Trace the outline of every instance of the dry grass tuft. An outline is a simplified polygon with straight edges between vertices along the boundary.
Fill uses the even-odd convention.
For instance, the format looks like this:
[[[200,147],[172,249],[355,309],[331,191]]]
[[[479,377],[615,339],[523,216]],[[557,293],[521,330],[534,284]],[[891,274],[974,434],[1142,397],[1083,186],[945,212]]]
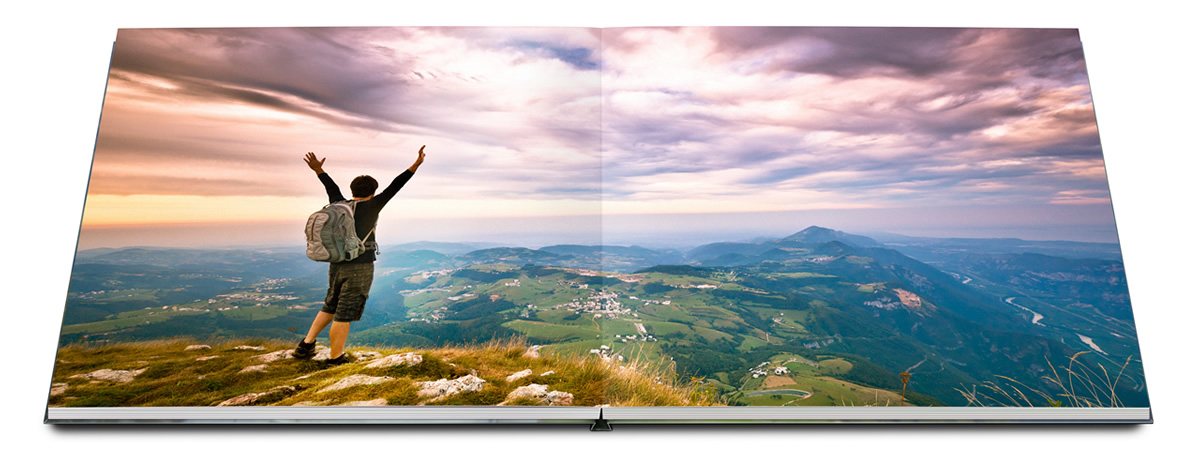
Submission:
[[[1094,370],[1077,359],[1091,351],[1081,351],[1070,357],[1066,366],[1056,367],[1047,360],[1052,376],[1042,377],[1055,389],[1048,393],[1008,377],[998,376],[999,382],[987,381],[982,384],[982,391],[975,387],[970,390],[956,389],[968,402],[969,406],[1034,407],[1034,406],[1111,408],[1124,406],[1116,393],[1117,384],[1121,379],[1132,358],[1128,357],[1114,377],[1108,371],[1102,364],[1097,366],[1099,371]]]

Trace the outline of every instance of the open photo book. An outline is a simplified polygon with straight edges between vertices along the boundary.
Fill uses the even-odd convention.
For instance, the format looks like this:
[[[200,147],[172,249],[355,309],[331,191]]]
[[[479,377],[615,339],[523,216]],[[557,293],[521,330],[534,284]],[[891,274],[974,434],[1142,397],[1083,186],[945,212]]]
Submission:
[[[46,413],[49,423],[185,422],[528,423],[607,423],[928,422],[1151,422],[1150,405],[1080,38],[1075,29],[729,27],[634,28],[373,28],[121,29],[114,44]]]

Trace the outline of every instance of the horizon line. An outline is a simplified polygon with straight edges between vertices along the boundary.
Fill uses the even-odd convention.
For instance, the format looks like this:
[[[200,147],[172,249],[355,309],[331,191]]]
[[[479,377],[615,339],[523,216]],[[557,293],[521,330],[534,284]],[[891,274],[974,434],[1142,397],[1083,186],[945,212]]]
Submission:
[[[1046,242],[1120,246],[1119,240],[1109,242],[1060,239],[1031,239],[1016,237],[979,237],[957,236],[943,237],[917,236],[885,231],[872,231],[852,232],[816,225],[811,225],[805,228],[783,236],[762,235],[743,237],[739,240],[725,240],[702,243],[697,245],[685,244],[691,246],[699,246],[718,243],[746,243],[753,239],[768,238],[774,240],[780,240],[812,228],[819,228],[856,236],[864,236],[885,246],[889,244],[874,239],[874,235],[895,236],[916,239],[966,240],[1014,240],[1024,242]],[[170,245],[140,244],[117,246],[103,246],[81,249],[77,247],[76,251],[81,252],[98,250],[151,249],[195,250],[242,250],[246,249],[257,250],[292,249],[305,244],[301,242],[291,244],[277,243],[254,243],[211,245]],[[645,243],[599,243],[595,244],[575,243],[525,244],[478,240],[466,241],[442,241],[424,239],[413,241],[380,244],[381,248],[395,247],[420,244],[480,245],[491,245],[477,249],[504,248],[524,248],[536,250],[548,247],[560,246],[644,247]]]

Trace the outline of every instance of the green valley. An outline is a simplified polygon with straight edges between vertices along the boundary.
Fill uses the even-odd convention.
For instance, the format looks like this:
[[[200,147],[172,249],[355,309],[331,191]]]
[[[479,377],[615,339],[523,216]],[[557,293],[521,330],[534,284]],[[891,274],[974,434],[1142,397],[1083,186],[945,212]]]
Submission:
[[[789,237],[757,243],[720,243],[683,251],[563,245],[535,249],[496,247],[442,254],[423,244],[380,259],[364,319],[352,328],[350,343],[383,347],[442,347],[514,339],[541,346],[542,354],[591,357],[618,365],[667,363],[682,380],[711,389],[730,405],[768,406],[899,405],[902,389],[906,405],[960,405],[967,402],[960,391],[1004,376],[1045,392],[1054,388],[1044,380],[1053,364],[1097,343],[1119,354],[1136,353],[1136,337],[1119,323],[1121,292],[1103,298],[1104,272],[1113,262],[1075,262],[1047,256],[1018,258],[1026,265],[996,264],[986,257],[937,259],[937,264],[956,267],[948,272],[859,236],[813,227]],[[282,250],[241,254],[143,248],[84,254],[73,275],[60,343],[113,344],[147,339],[259,337],[295,341],[302,335],[324,299],[324,267]],[[1129,372],[1114,383],[1115,393],[1132,406],[1145,394],[1136,357]],[[1085,364],[1109,364],[1118,358],[1097,354]],[[1029,318],[1036,312],[1048,312],[1040,325]],[[1108,330],[1086,329],[1086,325],[1116,325]],[[901,371],[912,376],[907,385],[900,380]]]

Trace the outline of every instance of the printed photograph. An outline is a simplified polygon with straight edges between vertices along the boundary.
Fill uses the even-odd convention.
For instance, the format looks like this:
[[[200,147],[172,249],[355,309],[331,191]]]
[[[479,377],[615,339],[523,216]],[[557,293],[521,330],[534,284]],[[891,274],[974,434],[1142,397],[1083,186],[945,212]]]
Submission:
[[[729,27],[636,28],[273,28],[120,30],[114,46],[48,405],[54,407],[380,406],[773,407],[1149,407],[1143,370],[1080,38],[1076,30],[1036,29]]]

